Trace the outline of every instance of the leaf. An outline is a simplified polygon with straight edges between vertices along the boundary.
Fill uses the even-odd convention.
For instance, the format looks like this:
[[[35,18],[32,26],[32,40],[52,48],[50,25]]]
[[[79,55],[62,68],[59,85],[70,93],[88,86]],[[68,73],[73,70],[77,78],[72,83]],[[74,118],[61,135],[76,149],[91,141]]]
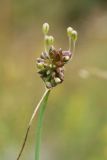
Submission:
[[[50,91],[51,90],[47,89],[43,97],[42,96],[42,100],[39,107],[38,117],[36,129],[36,133],[35,137],[36,135],[35,149],[35,160],[39,160],[40,154],[40,147],[41,141],[42,127],[44,114],[46,107],[48,99],[50,92]]]

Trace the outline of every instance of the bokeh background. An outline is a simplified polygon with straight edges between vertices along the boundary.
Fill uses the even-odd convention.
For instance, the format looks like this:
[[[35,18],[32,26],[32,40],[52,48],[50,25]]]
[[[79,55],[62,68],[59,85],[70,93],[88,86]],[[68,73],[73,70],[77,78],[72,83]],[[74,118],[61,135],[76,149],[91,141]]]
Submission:
[[[66,49],[68,46],[66,31],[67,26],[71,26],[77,30],[79,37],[77,42],[75,55],[72,61],[66,66],[65,79],[64,83],[53,90],[49,98],[47,109],[45,115],[43,129],[41,155],[41,160],[107,160],[107,1],[105,0],[56,0],[52,1],[46,0],[1,0],[0,3],[0,160],[15,160],[17,156],[25,134],[27,124],[36,105],[44,91],[44,86],[42,80],[38,77],[35,60],[42,51],[43,49],[43,35],[41,29],[43,23],[47,21],[50,25],[50,34],[54,35],[56,40],[55,43],[56,48]],[[35,119],[28,139],[26,147],[21,158],[23,160],[34,160],[35,131],[36,119]]]

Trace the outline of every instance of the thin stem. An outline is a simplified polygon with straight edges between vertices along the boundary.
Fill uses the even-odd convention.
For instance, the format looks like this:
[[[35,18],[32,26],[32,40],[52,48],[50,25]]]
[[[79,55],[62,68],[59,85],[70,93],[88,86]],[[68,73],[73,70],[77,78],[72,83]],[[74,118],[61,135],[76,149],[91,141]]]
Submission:
[[[75,53],[75,47],[76,41],[73,41],[73,47],[72,54],[73,52],[72,57],[72,59]]]
[[[69,37],[69,51],[71,51],[71,37]]]
[[[44,49],[46,53],[47,51],[47,49],[46,38],[47,35],[44,35]]]
[[[39,160],[40,154],[40,147],[41,141],[42,127],[44,114],[46,107],[48,98],[50,91],[51,90],[47,90],[47,95],[44,100],[41,106],[38,114],[38,118],[36,132],[36,137],[35,152],[35,160]]]
[[[73,58],[75,51],[75,47],[76,41],[72,41],[74,42],[70,41],[72,40],[70,36],[69,38],[69,50],[70,52],[72,47],[73,47],[72,52],[72,58]]]
[[[17,160],[19,160],[23,151],[24,148],[27,140],[28,135],[30,128],[30,126],[28,126],[25,136],[21,149],[19,154],[17,158]]]
[[[28,125],[27,129],[23,143],[17,158],[16,160],[19,160],[21,156],[25,146],[28,136],[32,123],[33,120],[36,115],[39,108],[46,95],[49,91],[49,89],[46,89],[46,90],[41,99],[35,108],[35,109],[29,122]]]
[[[38,104],[35,109],[29,122],[29,125],[31,125],[34,118],[42,102],[46,95],[50,90],[46,88],[46,90]]]
[[[70,36],[69,38],[69,51],[71,51],[71,45],[72,47],[71,40],[72,40]],[[72,49],[73,55],[75,51],[75,47],[76,41],[73,41],[73,51]]]
[[[73,41],[73,55],[75,52],[75,47],[76,41]]]

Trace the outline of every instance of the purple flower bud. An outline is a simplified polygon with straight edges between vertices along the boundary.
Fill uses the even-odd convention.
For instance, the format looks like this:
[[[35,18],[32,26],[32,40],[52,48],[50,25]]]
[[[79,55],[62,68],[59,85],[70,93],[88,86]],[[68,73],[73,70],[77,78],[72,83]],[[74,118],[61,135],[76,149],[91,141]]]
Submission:
[[[71,51],[67,50],[69,51],[62,51],[62,55],[65,56],[69,56],[71,59],[72,54]]]
[[[40,58],[37,58],[37,63],[44,62],[44,59]]]
[[[43,59],[45,59],[49,58],[48,53],[46,52],[42,52],[41,56],[39,56]]]

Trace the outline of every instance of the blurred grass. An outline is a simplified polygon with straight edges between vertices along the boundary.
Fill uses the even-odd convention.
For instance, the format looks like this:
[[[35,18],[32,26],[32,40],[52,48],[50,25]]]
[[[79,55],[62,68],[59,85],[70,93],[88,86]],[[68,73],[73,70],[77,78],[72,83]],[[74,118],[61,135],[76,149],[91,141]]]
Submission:
[[[0,29],[0,159],[4,160],[9,159],[13,160],[16,156],[21,144],[26,128],[28,122],[35,106],[43,93],[44,89],[43,83],[36,72],[35,60],[43,48],[41,47],[43,46],[41,28],[43,22],[48,20],[56,39],[56,48],[62,46],[65,50],[67,45],[66,28],[69,24],[77,28],[79,33],[79,39],[77,44],[76,53],[72,62],[66,66],[65,77],[64,83],[53,90],[51,94],[45,116],[44,127],[43,142],[41,159],[59,159],[66,160],[64,159],[83,160],[107,160],[107,80],[99,77],[90,75],[87,79],[82,79],[78,74],[81,69],[99,68],[103,70],[107,70],[107,29],[107,12],[101,9],[101,3],[106,9],[106,4],[101,1],[94,1],[94,5],[90,0],[90,11],[87,11],[86,18],[82,15],[86,13],[86,6],[89,7],[87,3],[82,1],[78,8],[74,6],[79,2],[75,1],[67,3],[63,1],[56,2],[30,1],[7,1],[6,0],[1,2]],[[34,159],[34,140],[35,124],[34,124],[24,153],[22,159]],[[79,16],[78,21],[73,18]],[[84,6],[85,10],[82,10]]]

